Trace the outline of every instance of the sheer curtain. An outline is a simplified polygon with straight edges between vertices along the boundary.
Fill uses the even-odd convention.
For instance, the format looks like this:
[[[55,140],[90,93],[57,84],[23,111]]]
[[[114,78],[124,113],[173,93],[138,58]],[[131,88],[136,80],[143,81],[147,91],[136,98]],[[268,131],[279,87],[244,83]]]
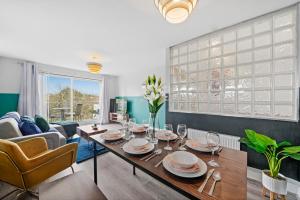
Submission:
[[[118,90],[117,77],[106,75],[104,75],[103,78],[103,83],[102,81],[103,87],[102,85],[101,100],[102,105],[101,107],[100,122],[101,124],[105,124],[109,123],[109,116],[110,100],[111,98],[115,98],[118,92]]]
[[[33,116],[36,114],[40,114],[41,109],[40,108],[40,96],[39,81],[39,77],[37,64],[29,62],[25,62],[21,64],[22,70],[21,86],[20,91],[18,107],[18,112],[22,115],[26,115]]]

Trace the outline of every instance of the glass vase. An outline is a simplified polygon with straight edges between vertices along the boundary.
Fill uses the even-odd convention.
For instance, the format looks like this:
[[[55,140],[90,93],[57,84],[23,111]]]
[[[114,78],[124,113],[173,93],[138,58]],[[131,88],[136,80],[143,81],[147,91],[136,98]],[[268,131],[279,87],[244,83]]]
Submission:
[[[160,128],[159,123],[159,119],[157,115],[157,113],[150,113],[149,118],[149,126],[148,133],[149,141],[152,143],[157,144],[158,140],[155,136],[156,130],[157,132]]]

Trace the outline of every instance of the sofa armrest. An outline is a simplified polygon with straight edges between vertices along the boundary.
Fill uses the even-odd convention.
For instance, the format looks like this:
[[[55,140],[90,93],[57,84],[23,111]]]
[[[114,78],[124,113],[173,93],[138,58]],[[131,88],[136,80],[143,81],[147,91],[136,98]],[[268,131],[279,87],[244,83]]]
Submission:
[[[68,138],[68,137],[63,127],[64,126],[62,126],[58,124],[49,124],[50,128],[54,128],[66,138]]]
[[[47,143],[49,149],[54,149],[63,145],[67,142],[66,141],[65,137],[60,134],[61,133],[55,132],[49,132],[45,133],[31,135],[18,137],[9,139],[11,141],[15,142],[19,142],[25,140],[27,140],[33,138],[40,137],[44,137],[46,139]]]

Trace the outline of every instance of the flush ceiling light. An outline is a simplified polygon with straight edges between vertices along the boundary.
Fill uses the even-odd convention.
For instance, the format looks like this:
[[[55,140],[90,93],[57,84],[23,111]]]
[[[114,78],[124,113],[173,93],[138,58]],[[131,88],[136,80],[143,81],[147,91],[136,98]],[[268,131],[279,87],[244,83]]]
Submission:
[[[102,65],[98,63],[94,62],[91,62],[87,63],[87,64],[89,72],[96,74],[100,73],[101,69],[102,69]]]
[[[154,0],[157,8],[158,8],[160,12],[163,16],[168,22],[176,24],[177,23],[181,23],[186,20],[191,13],[197,2],[197,0]]]

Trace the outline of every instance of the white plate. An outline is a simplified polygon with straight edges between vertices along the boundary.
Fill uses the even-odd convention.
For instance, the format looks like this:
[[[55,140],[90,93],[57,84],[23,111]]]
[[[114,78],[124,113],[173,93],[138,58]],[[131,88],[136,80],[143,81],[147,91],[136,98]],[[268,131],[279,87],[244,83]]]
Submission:
[[[133,128],[129,130],[134,133],[142,133],[146,132],[146,128],[142,129],[139,129]]]
[[[153,143],[150,143],[146,144],[150,146],[149,147],[147,150],[143,151],[139,151],[134,149],[129,143],[129,142],[125,143],[123,146],[123,150],[127,153],[135,155],[140,155],[148,153],[154,150],[155,147]]]
[[[173,162],[182,167],[184,167],[188,168],[194,166],[198,161],[198,157],[196,156],[192,153],[185,151],[176,151],[172,153],[172,156]]]
[[[149,143],[148,140],[147,140],[143,138],[135,138],[131,140],[128,142],[129,145],[135,148],[140,148],[148,144]]]
[[[125,136],[125,133],[119,133],[121,134],[117,136],[119,137],[108,138],[110,137],[105,137],[105,135],[111,134],[109,132],[105,132],[105,133],[100,134],[100,137],[104,140],[109,141],[113,141],[121,139]]]
[[[206,144],[201,144],[204,146],[198,146],[196,147],[191,144],[191,141],[193,140],[187,140],[185,144],[185,145],[194,150],[202,152],[211,152],[213,151],[204,145]]]
[[[167,138],[163,137],[161,137],[161,134],[164,134],[164,130],[156,132],[155,137],[156,135],[156,138],[162,141],[167,141]],[[177,139],[178,137],[178,135],[177,135],[173,133],[172,133],[170,137],[170,141],[173,140]]]
[[[198,172],[194,173],[187,173],[179,172],[172,167],[168,160],[168,156],[171,156],[171,154],[168,154],[163,160],[163,165],[166,170],[175,175],[180,177],[187,178],[194,178],[199,177],[203,175],[207,172],[207,166],[205,162],[199,158],[198,159],[198,164],[200,168],[200,170]]]

